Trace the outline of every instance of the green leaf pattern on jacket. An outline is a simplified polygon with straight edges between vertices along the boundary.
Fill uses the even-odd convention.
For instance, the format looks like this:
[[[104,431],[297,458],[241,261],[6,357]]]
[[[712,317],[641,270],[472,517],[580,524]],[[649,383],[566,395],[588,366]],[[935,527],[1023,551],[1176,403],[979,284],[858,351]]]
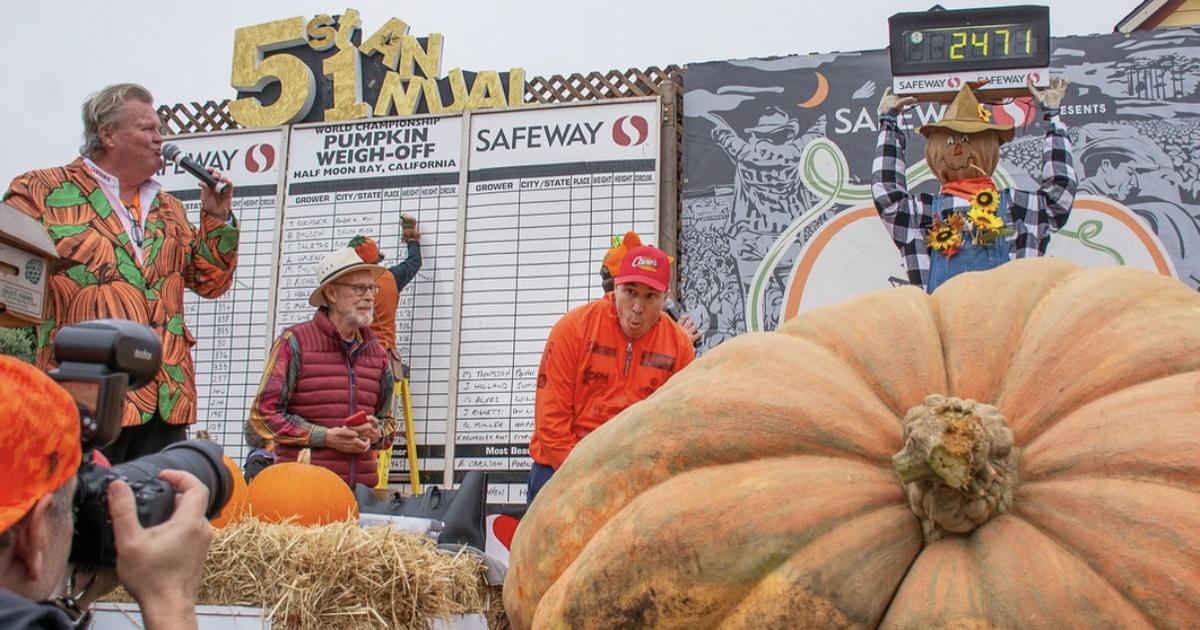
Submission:
[[[101,187],[98,187],[89,194],[87,199],[91,204],[97,215],[102,219],[107,219],[112,212],[113,209]]]
[[[47,230],[53,240],[56,242],[64,238],[80,234],[88,230],[89,226],[85,224],[75,225],[55,224],[50,226]]]
[[[37,343],[38,348],[47,347],[50,343],[51,333],[54,329],[56,323],[55,319],[51,317],[44,320],[44,321],[39,331]]]
[[[170,387],[167,381],[160,382],[159,392],[158,409],[161,418],[170,418],[173,410],[183,392],[181,388],[176,390],[173,397],[170,393]]]
[[[115,256],[117,260],[117,270],[124,279],[130,284],[141,290],[148,300],[152,300],[156,297],[154,293],[148,289],[146,281],[141,269],[125,250],[114,248]]]
[[[165,325],[166,330],[178,336],[184,336],[184,322],[182,313],[176,313]]]
[[[65,182],[59,187],[51,192],[45,199],[45,206],[52,208],[63,208],[77,206],[86,202],[87,200],[83,195],[81,189],[73,183],[69,182]]]
[[[209,245],[208,241],[202,239],[198,244],[197,250],[199,255],[204,259],[220,269],[226,268],[215,257]]]
[[[184,383],[184,374],[182,368],[177,365],[163,364],[163,368],[174,381],[178,383]]]
[[[81,287],[87,286],[98,282],[96,276],[92,273],[83,265],[76,265],[67,269],[63,274],[73,281]]]
[[[230,225],[223,225],[210,231],[207,235],[208,239],[218,238],[217,251],[224,256],[237,248],[239,237],[239,233],[237,229]]]

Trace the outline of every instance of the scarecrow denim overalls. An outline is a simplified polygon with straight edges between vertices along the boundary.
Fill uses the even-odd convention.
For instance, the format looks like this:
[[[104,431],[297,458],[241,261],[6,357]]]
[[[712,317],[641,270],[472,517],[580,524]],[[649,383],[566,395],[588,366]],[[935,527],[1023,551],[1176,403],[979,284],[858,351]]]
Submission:
[[[961,273],[971,271],[983,271],[995,268],[1010,260],[1005,236],[999,236],[987,245],[974,244],[969,234],[964,232],[962,245],[953,256],[948,257],[936,251],[932,252],[927,292],[931,293],[947,280]],[[997,215],[1006,226],[1010,225],[1008,214],[1009,202],[1009,190],[1001,191]],[[941,220],[942,202],[942,195],[938,194],[933,197],[933,215]]]

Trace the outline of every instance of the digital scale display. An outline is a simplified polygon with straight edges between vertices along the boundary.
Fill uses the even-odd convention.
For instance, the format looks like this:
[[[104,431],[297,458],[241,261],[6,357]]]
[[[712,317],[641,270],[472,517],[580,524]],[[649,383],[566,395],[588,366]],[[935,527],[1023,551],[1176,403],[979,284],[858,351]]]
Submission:
[[[984,89],[1004,89],[1020,91],[1028,79],[1043,87],[1049,76],[1049,7],[1031,5],[959,10],[940,10],[897,14],[889,18],[891,67],[897,94],[952,93],[964,82],[988,82]]]
[[[914,69],[921,66],[952,64],[1005,63],[1010,61],[1024,66],[1039,53],[1033,25],[1029,24],[1005,24],[996,26],[941,28],[908,31],[903,34],[905,63]]]

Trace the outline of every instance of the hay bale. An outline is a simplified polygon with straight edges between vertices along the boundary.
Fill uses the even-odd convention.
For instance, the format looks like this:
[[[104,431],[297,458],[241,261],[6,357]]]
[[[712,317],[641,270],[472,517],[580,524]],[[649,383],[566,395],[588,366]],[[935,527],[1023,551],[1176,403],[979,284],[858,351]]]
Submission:
[[[205,605],[261,607],[271,616],[273,627],[281,630],[428,629],[432,620],[458,614],[483,614],[489,619],[489,629],[498,630],[507,626],[501,603],[500,588],[488,586],[483,579],[484,568],[478,559],[468,554],[451,555],[437,550],[433,540],[385,527],[360,528],[357,523],[337,523],[316,527],[270,524],[246,518],[215,531],[198,600]]]

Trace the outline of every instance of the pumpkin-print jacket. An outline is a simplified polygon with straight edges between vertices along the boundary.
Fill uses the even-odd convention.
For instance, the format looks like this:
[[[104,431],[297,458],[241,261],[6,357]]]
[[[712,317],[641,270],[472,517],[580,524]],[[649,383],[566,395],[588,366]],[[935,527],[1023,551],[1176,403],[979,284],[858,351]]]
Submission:
[[[162,342],[162,364],[154,379],[142,388],[128,392],[123,411],[122,426],[134,426],[148,421],[156,412],[170,424],[190,424],[196,422],[196,391],[191,347],[196,343],[184,320],[183,290],[189,289],[206,298],[220,297],[231,285],[237,261],[238,228],[203,214],[199,228],[189,222],[181,201],[163,191],[156,194],[146,210],[143,263],[139,264],[133,244],[120,218],[83,160],[78,158],[67,166],[29,172],[13,180],[4,200],[41,222],[51,237],[60,256],[77,264],[65,266],[48,278],[46,318],[38,331],[38,367],[45,370],[55,367],[51,344],[58,330],[67,325],[104,318],[133,320],[150,326]]]

